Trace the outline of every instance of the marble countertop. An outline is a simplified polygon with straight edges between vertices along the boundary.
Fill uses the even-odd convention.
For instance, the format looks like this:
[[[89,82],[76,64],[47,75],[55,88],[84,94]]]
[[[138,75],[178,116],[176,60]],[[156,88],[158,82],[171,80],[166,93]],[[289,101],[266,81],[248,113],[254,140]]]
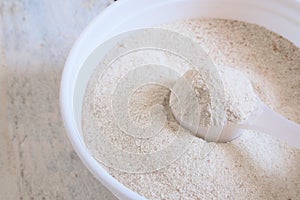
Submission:
[[[68,139],[63,126],[59,106],[59,89],[61,75],[66,57],[73,43],[84,28],[92,19],[113,1],[107,0],[2,0],[0,4],[0,141],[0,199],[104,199],[115,199],[112,194],[105,189],[90,173],[76,155]]]

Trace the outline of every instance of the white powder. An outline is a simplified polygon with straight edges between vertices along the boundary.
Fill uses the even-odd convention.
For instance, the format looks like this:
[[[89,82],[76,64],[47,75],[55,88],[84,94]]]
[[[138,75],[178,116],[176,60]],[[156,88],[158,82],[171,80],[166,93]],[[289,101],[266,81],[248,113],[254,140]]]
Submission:
[[[186,152],[168,167],[150,173],[126,173],[109,167],[105,167],[108,172],[126,186],[149,199],[300,199],[300,151],[263,133],[245,131],[243,135],[232,142],[215,144],[206,142],[197,137]],[[164,25],[164,27],[181,33],[191,38],[205,49],[212,58],[215,64],[222,66],[231,66],[242,71],[247,75],[253,86],[256,93],[270,106],[293,121],[300,123],[300,50],[283,38],[259,26],[235,21],[210,19],[212,20],[196,20],[182,21]],[[160,134],[155,137],[145,140],[133,138],[123,133],[112,123],[113,119],[110,113],[111,94],[120,78],[134,66],[155,61],[170,66],[182,76],[189,68],[189,64],[177,57],[148,50],[143,52],[136,52],[119,61],[109,68],[99,83],[97,77],[90,81],[86,93],[83,110],[83,131],[86,145],[96,158],[99,141],[103,138],[101,134],[105,134],[113,145],[129,152],[140,153],[154,152],[169,144],[173,139],[178,126],[170,114],[168,120]],[[130,101],[130,116],[136,123],[147,124],[150,118],[148,111],[151,105],[158,103],[166,107],[166,102],[168,102],[169,90],[160,86],[146,86],[135,92]],[[227,112],[228,121],[243,120],[253,108],[249,106],[245,112]],[[206,158],[199,156],[199,150],[204,145],[214,148]],[[229,105],[230,111],[244,110],[239,98],[233,110]],[[91,115],[97,119],[97,128],[91,125]],[[140,58],[136,63],[128,62],[135,59]]]

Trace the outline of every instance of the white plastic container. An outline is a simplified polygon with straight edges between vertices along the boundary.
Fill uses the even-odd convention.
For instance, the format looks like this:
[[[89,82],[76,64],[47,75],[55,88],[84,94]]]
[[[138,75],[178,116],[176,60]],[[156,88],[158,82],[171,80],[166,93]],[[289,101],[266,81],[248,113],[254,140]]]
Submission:
[[[296,46],[300,47],[300,0],[246,0],[150,0],[119,0],[109,7],[93,20],[81,35],[74,45],[65,64],[61,82],[60,101],[62,116],[69,138],[75,150],[82,161],[95,177],[100,181],[115,195],[120,199],[142,199],[144,198],[127,188],[107,173],[103,168],[89,153],[83,141],[81,130],[81,114],[82,102],[86,86],[90,76],[97,63],[97,59],[89,54],[94,51],[98,45],[102,43],[107,39],[119,33],[137,28],[148,27],[154,25],[181,19],[194,18],[215,18],[234,19],[257,24],[265,27],[283,36],[293,42]]]

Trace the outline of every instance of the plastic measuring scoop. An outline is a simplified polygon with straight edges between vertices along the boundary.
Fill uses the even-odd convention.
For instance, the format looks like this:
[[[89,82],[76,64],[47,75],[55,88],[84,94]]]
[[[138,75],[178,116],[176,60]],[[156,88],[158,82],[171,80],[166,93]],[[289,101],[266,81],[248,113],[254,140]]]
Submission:
[[[287,119],[274,111],[261,100],[257,96],[253,90],[250,81],[246,80],[248,78],[241,75],[243,74],[236,74],[242,78],[243,84],[239,82],[241,79],[234,79],[238,84],[244,86],[245,92],[240,95],[249,95],[255,99],[254,104],[257,103],[254,110],[250,114],[244,121],[235,123],[227,120],[226,117],[223,124],[215,125],[211,125],[208,127],[203,127],[203,124],[197,122],[193,124],[193,122],[202,117],[201,115],[195,115],[190,111],[200,109],[194,104],[190,106],[188,104],[184,104],[179,110],[175,100],[175,95],[171,95],[170,100],[171,109],[175,118],[180,124],[182,126],[189,130],[195,135],[204,139],[210,142],[227,142],[239,137],[244,129],[258,131],[274,136],[300,149],[300,125]],[[193,98],[198,98],[199,102],[202,106],[207,104],[209,102],[203,101],[203,97],[208,93],[212,94],[213,90],[217,90],[220,85],[204,90],[199,90],[203,84],[202,79],[193,75],[202,72],[193,70],[193,74],[191,71],[186,72],[175,84],[172,89],[173,94],[181,95],[179,99],[185,102],[193,102]],[[200,96],[195,95],[190,93],[190,91],[186,91],[180,87],[185,81],[191,85],[195,82],[201,82],[201,85],[193,86],[195,91],[197,90],[201,92]],[[219,112],[214,112],[210,111],[210,117],[220,115]],[[205,114],[208,108],[204,107],[198,111]],[[210,107],[216,107],[226,102],[219,101],[218,104],[213,105]],[[183,120],[182,116],[186,115],[190,116],[189,120]],[[223,113],[227,112],[225,106],[221,107]],[[233,86],[234,90],[242,90],[237,86]],[[211,101],[215,98],[222,98],[222,96],[214,96]],[[229,92],[228,85],[226,91],[224,88],[223,92]],[[222,75],[222,80],[226,80],[226,76]],[[205,79],[208,79],[205,75],[201,76]],[[229,71],[231,76],[234,71],[233,71]],[[221,78],[221,76],[216,76],[216,78]]]

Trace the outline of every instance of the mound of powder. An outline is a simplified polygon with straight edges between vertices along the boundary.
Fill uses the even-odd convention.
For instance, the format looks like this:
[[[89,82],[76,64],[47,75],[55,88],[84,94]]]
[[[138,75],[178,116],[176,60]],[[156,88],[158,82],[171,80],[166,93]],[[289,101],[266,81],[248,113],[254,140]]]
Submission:
[[[110,174],[127,187],[149,199],[300,199],[300,151],[266,134],[246,130],[240,137],[230,143],[208,143],[200,138],[196,137],[185,153],[178,159],[167,167],[158,170],[145,173],[129,173],[103,165]],[[252,83],[255,93],[272,108],[292,120],[300,123],[300,64],[300,50],[288,41],[280,36],[256,25],[230,20],[202,19],[181,21],[163,25],[162,27],[181,33],[198,43],[210,56],[215,64],[219,66],[230,66],[243,72]],[[97,149],[104,133],[112,144],[126,152],[141,153],[155,152],[170,144],[178,127],[168,106],[170,91],[159,86],[147,87],[142,88],[132,96],[129,109],[131,114],[131,119],[137,123],[146,124],[151,119],[147,113],[152,104],[160,104],[166,108],[166,112],[169,117],[165,125],[157,136],[144,140],[133,138],[123,133],[112,123],[113,119],[110,108],[111,100],[111,94],[120,78],[132,68],[134,58],[138,58],[137,64],[158,61],[166,66],[172,66],[178,73],[182,75],[189,70],[188,64],[179,58],[170,57],[170,55],[158,55],[150,50],[144,53],[139,52],[126,59],[122,59],[104,73],[102,81],[98,83],[97,72],[89,82],[84,101],[82,116],[83,135],[86,145],[93,156],[97,158]],[[246,99],[234,96],[224,97],[235,103],[231,105],[226,105],[226,116],[229,121],[241,121],[245,119],[253,108],[251,103],[247,104],[249,96],[242,94]],[[203,146],[210,148],[211,152],[204,157],[198,155]],[[228,78],[228,84],[230,85],[232,80]],[[90,122],[93,117],[97,120]],[[219,69],[225,73],[224,68]],[[97,124],[95,128],[91,123]]]
[[[170,100],[170,106],[174,116],[180,124],[196,133],[197,129],[203,127],[205,128],[219,125],[220,124],[226,124],[226,122],[239,123],[247,119],[255,109],[257,105],[257,97],[254,92],[251,84],[246,75],[240,71],[230,67],[224,66],[218,68],[223,87],[219,88],[215,85],[213,85],[214,82],[207,80],[207,76],[196,70],[195,69],[187,71],[182,78],[177,81],[172,89]],[[190,98],[191,94],[186,94],[192,92],[183,88],[182,81],[191,86],[196,98],[198,101],[198,106],[197,108],[190,105],[191,99],[178,99],[177,96]],[[183,121],[184,115],[188,115],[191,113],[190,109],[199,109],[199,124],[193,124],[188,120]],[[223,118],[224,122],[217,121],[222,119],[219,118],[220,113],[212,113],[212,106],[221,106],[220,111],[225,111],[225,117]],[[212,97],[221,97],[224,99],[224,103],[220,104],[212,105]],[[211,93],[219,93],[218,95]],[[184,100],[184,102],[180,101]]]

